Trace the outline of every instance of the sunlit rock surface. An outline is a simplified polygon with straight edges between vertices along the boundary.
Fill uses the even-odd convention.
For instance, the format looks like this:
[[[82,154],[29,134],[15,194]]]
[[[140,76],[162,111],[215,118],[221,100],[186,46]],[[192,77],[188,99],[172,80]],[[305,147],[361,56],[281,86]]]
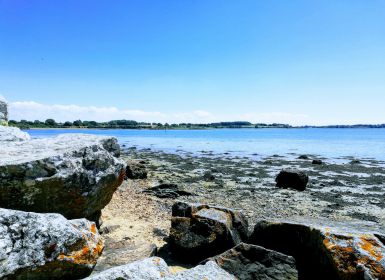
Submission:
[[[124,178],[125,174],[125,162],[116,157],[120,151],[116,138],[78,134],[64,134],[53,138],[37,139],[26,141],[5,141],[0,143],[0,207],[28,211],[48,213],[59,213],[68,218],[88,218],[92,220],[97,220],[97,216],[102,208],[110,201],[113,194]]]

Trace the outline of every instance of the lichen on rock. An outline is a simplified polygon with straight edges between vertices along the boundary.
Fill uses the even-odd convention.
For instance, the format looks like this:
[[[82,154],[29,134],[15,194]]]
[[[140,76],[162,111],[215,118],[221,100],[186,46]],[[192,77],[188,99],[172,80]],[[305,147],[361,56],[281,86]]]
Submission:
[[[44,214],[3,209],[0,208],[0,279],[78,279],[86,276],[90,274],[98,259],[102,252],[104,245],[102,238],[97,231],[94,223],[84,219],[68,220],[59,214]]]

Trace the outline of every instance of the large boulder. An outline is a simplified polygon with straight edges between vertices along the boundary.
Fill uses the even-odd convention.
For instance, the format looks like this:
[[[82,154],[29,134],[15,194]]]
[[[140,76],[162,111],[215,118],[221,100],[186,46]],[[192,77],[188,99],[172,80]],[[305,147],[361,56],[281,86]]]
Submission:
[[[280,188],[291,188],[296,190],[303,191],[306,189],[309,179],[309,178],[304,172],[293,170],[283,170],[277,175],[276,180],[276,186]]]
[[[0,209],[0,279],[26,279],[30,280],[39,279],[78,279],[88,276],[91,272],[97,261],[103,249],[103,241],[97,231],[95,224],[84,219],[72,220],[68,220],[59,214],[43,214],[4,209]]]
[[[28,133],[22,131],[18,128],[14,127],[9,127],[0,125],[0,145],[2,146],[6,145],[5,144],[1,142],[10,141],[25,141],[30,139],[30,137]]]
[[[249,244],[241,243],[235,247],[221,254],[209,259],[214,261],[222,268],[231,274],[235,276],[240,280],[298,280],[298,272],[296,268],[296,264],[294,258],[290,256],[258,246]]]
[[[157,279],[166,280],[195,280],[199,279],[212,280],[236,280],[236,278],[228,273],[213,262],[209,262],[204,265],[200,265],[191,269],[174,274],[171,273],[167,265],[163,259],[157,257],[153,257],[125,265],[112,268],[84,279],[85,280],[159,280]]]
[[[334,226],[325,226],[301,223],[294,223],[275,221],[260,221],[255,226],[254,231],[250,237],[249,243],[255,244],[293,256],[296,260],[298,270],[300,279],[328,279],[332,280],[336,279],[351,280],[385,279],[385,247],[375,235],[367,232],[361,232],[356,229],[344,225],[340,227]]]
[[[173,253],[183,260],[188,261],[201,261],[209,257],[214,256],[227,250],[247,239],[248,235],[248,224],[247,220],[241,212],[221,207],[199,204],[192,204],[181,202],[176,202],[172,208],[172,215],[170,235],[170,248]]]
[[[6,101],[1,95],[0,98],[0,125],[7,125],[8,121],[8,106]]]
[[[67,218],[88,218],[92,220],[97,220],[101,210],[111,199],[113,194],[124,178],[125,174],[125,163],[120,159],[115,157],[119,152],[119,147],[115,138],[90,135],[74,134],[65,134],[53,138],[39,139],[33,139],[29,141],[16,142],[12,141],[3,142],[0,152],[0,207],[28,211],[48,213],[54,212],[62,214]]]

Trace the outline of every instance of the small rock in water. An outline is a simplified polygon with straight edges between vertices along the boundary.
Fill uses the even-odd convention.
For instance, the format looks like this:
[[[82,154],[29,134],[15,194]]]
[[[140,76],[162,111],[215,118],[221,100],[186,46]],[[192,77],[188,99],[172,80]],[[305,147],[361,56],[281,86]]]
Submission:
[[[309,159],[309,156],[307,155],[300,155],[298,158],[298,159],[307,160]]]
[[[317,165],[322,165],[323,163],[323,161],[318,159],[314,159],[312,162],[312,164]]]
[[[277,175],[276,180],[276,186],[280,188],[290,188],[295,189],[300,191],[304,191],[306,189],[309,179],[309,178],[304,172],[293,170],[283,170]]]

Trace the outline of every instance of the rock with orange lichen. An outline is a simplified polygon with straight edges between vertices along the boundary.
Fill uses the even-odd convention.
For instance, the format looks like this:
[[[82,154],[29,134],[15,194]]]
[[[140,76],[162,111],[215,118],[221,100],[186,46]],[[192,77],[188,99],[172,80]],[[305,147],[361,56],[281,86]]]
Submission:
[[[283,222],[277,221],[260,221],[255,226],[254,231],[250,237],[249,243],[258,245],[290,255],[294,256],[296,260],[300,279],[332,279],[354,280],[385,279],[385,246],[374,234],[367,232],[362,232],[347,225],[343,227],[334,226],[330,227],[320,225]]]
[[[97,215],[110,201],[114,192],[122,182],[125,176],[125,162],[117,157],[120,150],[115,138],[102,136],[75,134],[65,134],[53,138],[37,139],[16,142],[12,141],[2,142],[0,152],[0,207],[11,209],[44,213],[60,213],[69,219],[84,218],[96,221],[98,219]]]
[[[241,212],[234,210],[221,207],[201,204],[192,204],[181,202],[176,202],[173,206],[172,211],[172,215],[170,235],[170,246],[173,253],[178,257],[186,261],[198,262],[223,252],[244,241],[248,238],[248,224],[247,220]]]
[[[39,279],[78,279],[88,276],[91,272],[102,252],[104,246],[103,241],[96,228],[94,223],[84,219],[68,220],[59,214],[44,214],[4,209],[0,208],[0,279],[26,279],[30,280]]]

